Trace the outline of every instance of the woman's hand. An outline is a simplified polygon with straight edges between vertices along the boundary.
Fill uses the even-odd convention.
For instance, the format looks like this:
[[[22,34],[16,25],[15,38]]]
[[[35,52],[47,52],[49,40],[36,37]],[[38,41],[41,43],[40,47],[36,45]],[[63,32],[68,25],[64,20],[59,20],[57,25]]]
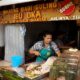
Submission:
[[[61,55],[60,51],[59,51],[55,54],[57,54],[59,58]]]
[[[39,51],[30,50],[29,53],[34,54],[37,56],[41,55],[40,54]]]
[[[39,51],[35,51],[34,53],[37,57],[38,56],[40,55]]]

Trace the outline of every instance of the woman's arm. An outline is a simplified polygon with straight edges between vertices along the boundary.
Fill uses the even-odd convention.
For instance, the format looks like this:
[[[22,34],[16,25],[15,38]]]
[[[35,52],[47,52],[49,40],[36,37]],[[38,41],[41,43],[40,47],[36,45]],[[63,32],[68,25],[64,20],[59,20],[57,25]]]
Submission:
[[[40,54],[38,50],[39,50],[41,46],[40,47],[41,43],[39,40],[38,42],[33,45],[30,49],[29,52],[31,54],[35,54],[33,55],[39,56]]]
[[[55,44],[57,43],[52,42],[52,47],[55,52],[59,58],[60,55],[61,57],[61,53],[57,45]]]
[[[30,49],[29,52],[31,54],[36,54],[34,55],[38,56],[40,55],[39,51],[34,50]]]

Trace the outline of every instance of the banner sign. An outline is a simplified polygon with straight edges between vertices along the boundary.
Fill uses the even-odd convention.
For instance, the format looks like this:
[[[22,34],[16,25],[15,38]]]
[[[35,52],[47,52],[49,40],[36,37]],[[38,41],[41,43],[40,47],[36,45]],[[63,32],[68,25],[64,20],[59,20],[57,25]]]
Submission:
[[[63,2],[59,3],[61,2],[57,3],[51,2],[41,4],[37,4],[32,6],[28,6],[19,8],[11,9],[0,11],[0,24],[3,24],[16,23],[31,22],[45,21],[49,21],[62,20],[76,20],[80,19],[80,5],[77,5],[77,6],[72,2],[69,0],[64,0],[67,2]]]

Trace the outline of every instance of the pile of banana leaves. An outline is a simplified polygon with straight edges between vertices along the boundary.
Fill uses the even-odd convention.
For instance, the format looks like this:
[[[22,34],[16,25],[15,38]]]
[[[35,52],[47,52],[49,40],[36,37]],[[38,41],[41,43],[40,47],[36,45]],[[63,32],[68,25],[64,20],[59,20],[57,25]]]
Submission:
[[[2,69],[4,70],[0,70],[0,80],[24,80],[24,79],[20,77],[14,72],[6,70]]]

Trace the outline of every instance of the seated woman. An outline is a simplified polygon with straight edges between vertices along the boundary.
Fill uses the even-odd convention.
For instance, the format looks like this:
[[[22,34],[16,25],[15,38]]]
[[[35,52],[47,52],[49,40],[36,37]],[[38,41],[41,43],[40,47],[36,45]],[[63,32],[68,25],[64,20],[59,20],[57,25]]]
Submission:
[[[59,49],[54,41],[52,41],[52,34],[49,32],[45,32],[43,35],[43,40],[41,41],[36,42],[30,49],[29,52],[31,54],[33,54],[37,56],[36,60],[37,62],[41,62],[47,60],[50,56],[54,56],[56,53],[58,57],[59,56],[61,55],[61,54]]]
[[[61,48],[64,46],[64,42],[63,39],[65,35],[64,33],[60,32],[61,33],[57,33],[57,36],[55,40],[54,41],[60,49]]]
[[[64,50],[65,49],[71,48],[73,46],[71,45],[75,43],[74,39],[73,41],[67,41],[65,38],[66,34],[63,32],[59,32],[61,33],[58,33],[56,40],[53,41],[57,44],[57,45],[59,48]]]

